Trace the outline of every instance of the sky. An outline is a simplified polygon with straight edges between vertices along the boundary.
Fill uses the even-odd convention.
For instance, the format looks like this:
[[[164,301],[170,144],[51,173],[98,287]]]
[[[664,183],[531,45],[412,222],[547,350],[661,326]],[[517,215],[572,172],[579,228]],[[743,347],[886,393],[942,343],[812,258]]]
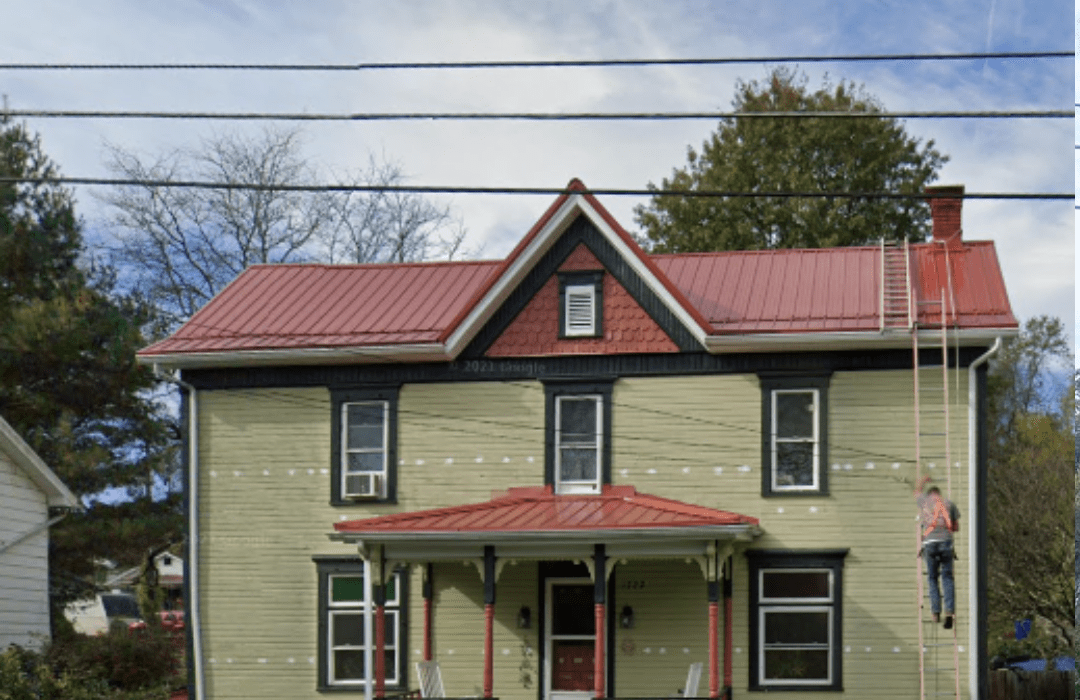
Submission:
[[[14,4],[0,27],[0,62],[237,63],[317,63],[735,57],[1073,50],[1077,40],[1064,21],[1071,4],[1057,0],[838,0],[668,1],[328,0],[293,2],[282,0],[39,0]],[[694,67],[553,68],[518,70],[291,72],[124,71],[102,72],[0,70],[0,90],[12,109],[280,112],[723,111],[730,109],[737,81],[763,78],[771,67],[760,63]],[[304,152],[327,174],[361,170],[372,156],[398,164],[412,185],[558,188],[577,176],[589,187],[643,189],[686,163],[687,147],[698,147],[716,126],[710,121],[666,122],[419,122],[307,123]],[[1065,110],[1074,64],[1069,58],[1067,59],[800,64],[814,88],[827,76],[861,83],[891,111],[968,110]],[[939,184],[964,184],[969,192],[1068,192],[1074,181],[1067,168],[1069,120],[906,120],[907,131],[951,157],[940,173]],[[1069,218],[1066,201],[990,201],[966,200],[963,223],[965,238],[995,241],[1014,311],[1020,320],[1045,313],[1075,325],[1075,215]],[[42,136],[44,149],[68,177],[104,177],[107,142],[151,157],[227,130],[259,130],[261,124],[186,121],[34,119],[28,125]],[[553,196],[454,195],[432,197],[449,204],[468,230],[466,246],[491,259],[505,256],[549,205]],[[632,210],[646,199],[608,196],[600,200],[631,233],[637,229]],[[105,207],[85,187],[75,191],[89,231],[100,231]]]

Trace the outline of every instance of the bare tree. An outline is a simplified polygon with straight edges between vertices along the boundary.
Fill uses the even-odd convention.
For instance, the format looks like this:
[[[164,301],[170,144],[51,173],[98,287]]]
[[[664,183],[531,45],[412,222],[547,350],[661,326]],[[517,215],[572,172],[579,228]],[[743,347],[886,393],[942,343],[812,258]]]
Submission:
[[[448,258],[458,253],[465,232],[446,207],[439,207],[417,195],[397,192],[297,191],[288,187],[321,184],[320,174],[303,153],[301,131],[267,128],[253,136],[236,133],[219,134],[202,141],[197,148],[179,149],[150,160],[113,144],[108,146],[107,168],[116,176],[130,182],[100,196],[111,207],[110,231],[115,240],[114,261],[165,316],[167,326],[171,329],[195,312],[247,266],[259,263],[309,262],[382,262]],[[367,170],[345,178],[346,183],[392,186],[403,180],[399,166],[379,164],[372,158]],[[199,188],[172,186],[169,182],[200,181],[231,185],[255,185],[241,188]]]
[[[343,192],[335,199],[334,206],[337,224],[329,237],[324,239],[328,260],[337,263],[368,263],[401,262],[434,259],[451,259],[464,253],[461,248],[466,231],[447,206],[440,206],[415,194],[396,191],[377,190],[361,192]],[[376,161],[372,156],[366,171],[348,178],[354,184],[390,188],[405,181],[401,168],[396,164]]]

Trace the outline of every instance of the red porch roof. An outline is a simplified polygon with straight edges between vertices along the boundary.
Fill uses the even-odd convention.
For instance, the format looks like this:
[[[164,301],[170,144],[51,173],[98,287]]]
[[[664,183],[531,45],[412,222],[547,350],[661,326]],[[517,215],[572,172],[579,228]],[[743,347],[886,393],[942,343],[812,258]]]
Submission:
[[[757,527],[758,519],[735,513],[713,509],[637,492],[632,485],[605,486],[600,495],[555,495],[550,486],[512,488],[486,502],[387,515],[335,523],[336,532],[359,536],[412,535],[443,533],[556,533],[641,530],[646,529],[740,526]]]

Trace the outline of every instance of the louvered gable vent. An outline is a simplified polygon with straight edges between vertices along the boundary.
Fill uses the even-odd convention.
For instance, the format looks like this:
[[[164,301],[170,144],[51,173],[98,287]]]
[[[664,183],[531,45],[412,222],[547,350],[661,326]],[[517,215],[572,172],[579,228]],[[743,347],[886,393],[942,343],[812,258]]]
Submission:
[[[567,285],[565,292],[565,313],[566,325],[565,334],[569,336],[595,335],[595,306],[596,302],[595,285]]]

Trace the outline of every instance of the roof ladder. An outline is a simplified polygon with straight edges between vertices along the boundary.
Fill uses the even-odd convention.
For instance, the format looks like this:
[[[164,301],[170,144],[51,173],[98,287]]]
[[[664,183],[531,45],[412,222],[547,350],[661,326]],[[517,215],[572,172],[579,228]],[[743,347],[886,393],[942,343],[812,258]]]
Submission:
[[[920,382],[920,373],[936,370],[939,366],[932,361],[924,363],[921,359],[918,322],[912,324],[914,414],[916,486],[922,481],[922,462],[926,459],[929,468],[934,468],[936,458],[946,473],[946,495],[951,501],[952,489],[952,466],[950,438],[950,400],[948,366],[947,305],[946,291],[943,287],[939,300],[920,302],[920,306],[931,305],[940,307],[940,341],[931,343],[926,349],[930,351],[940,349],[941,374],[940,385],[932,381]],[[926,574],[922,555],[921,518],[916,518],[916,534],[917,620],[919,652],[920,698],[954,696],[956,700],[960,700],[960,673],[957,632],[959,624],[954,624],[950,641],[947,632],[943,632],[944,640],[939,638],[939,626],[934,623],[930,614],[928,592],[924,592]],[[952,649],[952,665],[948,664],[948,648]]]
[[[908,243],[888,243],[882,238],[881,245],[880,330],[910,329],[913,324],[913,314]]]

